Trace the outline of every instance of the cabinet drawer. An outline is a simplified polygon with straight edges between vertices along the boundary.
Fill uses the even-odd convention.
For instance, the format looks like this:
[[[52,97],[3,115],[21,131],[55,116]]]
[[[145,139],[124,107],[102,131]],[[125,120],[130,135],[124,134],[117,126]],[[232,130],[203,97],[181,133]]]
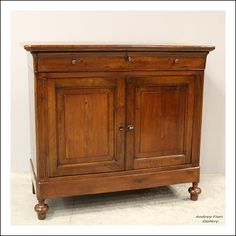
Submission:
[[[191,54],[187,56],[181,53],[174,53],[170,54],[162,53],[129,53],[127,61],[128,61],[128,68],[132,69],[133,70],[166,70],[199,70],[204,69],[205,65],[205,56],[201,54],[197,55],[196,54],[192,55]]]
[[[171,54],[152,52],[151,53],[145,52],[131,52],[127,53],[123,52],[103,53],[76,53],[64,53],[59,52],[55,53],[38,53],[38,71],[41,72],[81,71],[121,71],[164,70],[203,70],[205,66],[205,55],[201,54],[197,55],[196,54],[187,56],[181,53]]]
[[[124,53],[38,53],[38,72],[56,71],[60,72],[61,71],[111,71],[119,70],[124,67],[125,60]]]

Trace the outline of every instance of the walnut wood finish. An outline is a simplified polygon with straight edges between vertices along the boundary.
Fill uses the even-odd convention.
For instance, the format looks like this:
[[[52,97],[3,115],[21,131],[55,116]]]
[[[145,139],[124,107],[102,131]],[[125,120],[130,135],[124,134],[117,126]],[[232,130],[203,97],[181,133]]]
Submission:
[[[207,46],[179,45],[128,45],[124,44],[116,45],[111,45],[113,44],[108,45],[106,44],[102,45],[88,44],[90,45],[82,44],[46,44],[48,45],[42,44],[29,44],[24,46],[24,47],[27,51],[36,52],[40,52],[45,51],[49,52],[54,51],[58,52],[65,51],[93,51],[126,51],[124,52],[131,51],[142,51],[140,52],[154,51],[161,52],[159,51],[170,52],[208,52],[213,50],[216,48],[213,46]]]
[[[195,201],[198,200],[198,196],[201,192],[201,190],[198,186],[198,183],[197,182],[193,182],[193,186],[188,189],[188,192],[189,190],[191,200]]]
[[[61,52],[49,53],[42,52],[38,54],[38,72],[82,71],[109,71],[146,70],[175,70],[192,69],[199,70],[204,69],[205,65],[205,59],[206,53],[191,53],[185,54],[177,53],[173,53],[169,55],[167,53],[159,52],[129,52],[125,53],[117,52],[104,52],[90,53],[82,52],[80,53],[76,52],[70,53],[66,52],[62,53]]]
[[[37,213],[39,221],[40,220],[44,220],[46,217],[46,212],[47,212],[49,207],[47,206],[49,205],[45,204],[45,200],[43,198],[42,200],[38,200],[38,204],[35,205],[35,208],[34,208]]]
[[[48,208],[45,199],[59,197],[120,191],[144,188],[150,188],[166,185],[191,182],[193,186],[189,188],[190,198],[196,201],[201,191],[198,186],[200,174],[199,161],[204,69],[208,52],[215,48],[210,46],[169,46],[147,45],[26,45],[25,49],[33,55],[29,57],[29,72],[31,128],[31,145],[32,189],[39,201],[35,208],[39,219],[45,219]]]
[[[116,171],[124,169],[124,132],[120,131],[119,127],[124,124],[124,101],[125,97],[124,90],[124,79],[116,77],[105,77],[99,78],[95,77],[77,78],[63,80],[57,79],[52,79],[48,81],[48,107],[47,111],[48,117],[48,132],[50,137],[48,145],[49,147],[49,155],[48,159],[49,165],[49,176],[62,176],[66,175],[103,172]]]
[[[127,165],[128,169],[148,168],[152,167],[167,166],[190,163],[191,155],[192,119],[193,115],[194,89],[194,83],[195,77],[191,76],[145,76],[140,77],[129,77],[127,84],[128,89],[127,102],[127,124],[135,124],[135,129],[131,132],[127,132],[127,148],[129,149],[127,155]]]

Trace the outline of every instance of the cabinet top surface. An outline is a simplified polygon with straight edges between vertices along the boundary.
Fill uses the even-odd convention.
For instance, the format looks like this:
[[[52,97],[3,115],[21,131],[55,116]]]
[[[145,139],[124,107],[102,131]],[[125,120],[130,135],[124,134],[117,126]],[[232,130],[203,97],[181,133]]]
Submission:
[[[147,51],[178,52],[208,52],[214,50],[215,48],[214,46],[210,46],[190,45],[138,45],[118,44],[114,45],[110,44],[99,44],[101,45],[93,44],[26,44],[28,45],[24,45],[25,50],[33,52],[48,52],[52,51],[57,52],[66,51],[70,52],[71,51],[92,51],[90,52],[99,51]]]

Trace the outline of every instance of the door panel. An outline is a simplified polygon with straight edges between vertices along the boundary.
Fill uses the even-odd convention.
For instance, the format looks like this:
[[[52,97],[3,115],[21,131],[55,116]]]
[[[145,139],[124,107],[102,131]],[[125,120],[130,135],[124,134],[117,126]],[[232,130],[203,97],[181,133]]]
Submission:
[[[124,78],[97,78],[57,79],[48,80],[48,109],[49,123],[48,127],[50,140],[49,145],[50,176],[58,176],[78,174],[106,172],[124,169],[124,132],[119,131],[119,125],[124,123]],[[56,141],[53,141],[53,136]]]
[[[102,88],[96,89],[83,88],[79,89],[57,89],[57,96],[58,124],[60,127],[60,132],[58,133],[60,150],[59,157],[60,163],[66,164],[67,163],[83,162],[105,160],[113,160],[114,148],[114,119],[113,115],[114,99],[114,93],[113,89],[106,89]]]
[[[170,87],[166,86],[162,88],[158,87],[144,88],[136,89],[136,98],[135,123],[137,127],[137,133],[135,145],[135,157],[148,157],[151,153],[153,156],[162,154],[169,155],[174,152],[179,154],[183,152],[183,136],[184,114],[182,111],[185,105],[185,98],[186,86],[180,86]],[[177,133],[179,137],[175,137]]]
[[[147,168],[178,165],[190,163],[191,151],[192,123],[194,96],[194,76],[148,76],[146,77],[127,78],[127,89],[128,93],[127,100],[127,123],[134,125],[134,129],[127,132],[126,152],[127,156],[127,160],[126,165],[127,169],[132,169]]]

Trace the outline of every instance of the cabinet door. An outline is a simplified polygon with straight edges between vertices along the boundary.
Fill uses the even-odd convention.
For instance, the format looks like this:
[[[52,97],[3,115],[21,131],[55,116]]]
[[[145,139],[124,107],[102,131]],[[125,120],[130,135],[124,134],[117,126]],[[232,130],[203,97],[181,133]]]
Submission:
[[[194,76],[172,76],[159,76],[131,77],[127,78],[127,128],[126,151],[127,160],[126,165],[127,169],[153,168],[160,167],[174,166],[186,164],[191,162],[192,129],[193,121],[194,99]]]
[[[49,176],[58,176],[115,171],[124,169],[124,131],[120,128],[124,123],[124,101],[125,97],[124,92],[124,78],[105,77],[101,78],[79,78],[49,79],[47,83],[48,115],[48,142]]]

